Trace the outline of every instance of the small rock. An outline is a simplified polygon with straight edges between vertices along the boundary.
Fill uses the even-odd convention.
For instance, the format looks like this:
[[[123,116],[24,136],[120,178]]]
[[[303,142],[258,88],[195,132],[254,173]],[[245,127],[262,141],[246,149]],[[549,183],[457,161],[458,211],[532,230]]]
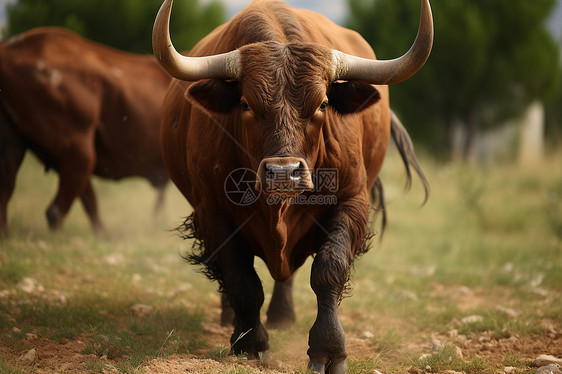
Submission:
[[[561,365],[562,367],[562,359],[557,358],[551,355],[548,355],[544,354],[539,356],[533,362],[535,366],[539,367],[546,366],[552,364]]]
[[[455,348],[455,354],[457,358],[462,359],[464,358],[464,356],[461,348],[457,346]]]
[[[534,294],[536,295],[545,297],[548,296],[549,292],[546,290],[542,288],[538,287],[531,287],[530,291]]]
[[[437,352],[443,349],[444,345],[439,339],[433,338],[432,341],[432,350],[435,352]]]
[[[42,284],[37,281],[36,279],[29,277],[25,277],[18,283],[17,287],[22,291],[26,293],[32,293],[43,292],[44,288]]]
[[[537,369],[536,373],[539,374],[562,374],[562,372],[558,366],[559,365],[553,364],[549,364],[551,365],[542,366]]]
[[[453,289],[453,293],[456,295],[463,296],[470,295],[472,291],[469,287],[463,285],[459,285],[461,286],[458,286]]]
[[[432,356],[431,354],[425,353],[427,354],[423,354],[419,357],[419,361],[422,361]]]
[[[464,324],[467,324],[480,322],[484,320],[484,317],[479,315],[471,315],[466,317],[465,317],[460,321]]]
[[[151,315],[154,310],[154,307],[150,305],[142,304],[134,304],[130,309],[131,314],[135,317],[144,318],[145,318]]]
[[[504,367],[504,372],[507,374],[512,374],[516,372],[517,368],[512,366],[507,366],[509,367]]]
[[[38,339],[38,336],[35,334],[30,333],[26,333],[25,336],[25,340],[32,341]]]
[[[487,335],[481,335],[482,336],[479,336],[478,341],[479,343],[483,343],[490,342],[491,341],[491,337]]]
[[[360,336],[362,337],[360,338],[370,339],[374,337],[374,334],[370,331],[366,330],[362,332]]]
[[[505,273],[510,273],[514,270],[514,266],[513,263],[509,262],[505,264],[504,265],[502,268],[502,272]]]
[[[21,333],[21,329],[17,328],[18,327],[13,327],[11,331],[15,333]]]
[[[35,349],[31,349],[19,357],[18,360],[22,362],[25,365],[30,365],[35,361],[36,357],[36,351]]]
[[[111,265],[115,265],[122,264],[125,260],[124,256],[118,253],[114,254],[112,254],[105,257],[104,260],[106,264]]]
[[[520,314],[520,312],[514,309],[502,306],[496,306],[496,310],[497,310],[503,313],[512,318],[517,318]]]
[[[543,273],[539,273],[538,275],[533,278],[529,284],[532,287],[530,288],[535,288],[539,286],[543,282],[544,276],[544,274]]]
[[[115,366],[106,363],[106,364],[103,365],[102,373],[107,374],[112,374],[121,372],[115,367]]]

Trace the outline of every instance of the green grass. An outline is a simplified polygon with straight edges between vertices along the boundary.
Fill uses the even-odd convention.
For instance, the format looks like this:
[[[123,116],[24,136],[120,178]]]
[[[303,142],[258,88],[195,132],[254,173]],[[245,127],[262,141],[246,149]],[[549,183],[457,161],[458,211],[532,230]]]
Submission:
[[[451,370],[472,374],[496,372],[501,365],[520,367],[520,372],[533,373],[526,358],[516,351],[494,357],[479,357],[474,354],[459,358],[453,354],[454,339],[449,337],[451,330],[475,343],[483,335],[502,343],[513,337],[529,342],[547,337],[545,323],[562,331],[562,171],[559,152],[530,170],[513,165],[484,169],[459,165],[439,165],[423,157],[421,161],[433,188],[428,204],[420,208],[423,195],[418,181],[409,194],[403,195],[404,170],[394,154],[387,160],[383,172],[390,224],[382,241],[374,239],[371,251],[358,260],[353,271],[353,293],[340,306],[341,320],[349,340],[349,373],[404,373],[413,370],[440,372]],[[224,373],[252,373],[246,363],[228,358],[228,338],[211,336],[201,328],[201,322],[218,323],[220,300],[213,285],[180,258],[191,246],[171,232],[191,210],[175,188],[170,185],[163,214],[155,221],[152,212],[156,194],[145,181],[134,179],[117,183],[95,180],[102,218],[110,234],[109,238],[95,238],[79,203],[74,205],[61,234],[49,233],[43,212],[53,196],[57,181],[54,173],[45,174],[35,160],[28,157],[19,175],[15,193],[8,210],[10,238],[0,243],[0,348],[0,373],[36,373],[36,367],[19,364],[17,357],[36,345],[26,334],[36,335],[41,344],[70,345],[78,340],[84,343],[76,353],[85,357],[79,370],[95,374],[112,368],[127,373],[143,373],[143,366],[152,359],[180,355],[184,357],[210,358],[225,365]],[[310,259],[296,275],[294,294],[298,317],[296,325],[288,330],[270,331],[271,353],[281,370],[306,373],[307,333],[316,316],[316,300],[309,286]],[[256,261],[257,271],[262,280],[267,304],[273,283],[263,262]],[[140,303],[152,306],[154,312],[146,317],[132,316],[131,306]],[[27,293],[20,287],[24,278],[32,278],[44,290]],[[436,352],[426,348],[435,335],[446,345]],[[482,315],[482,321],[468,324],[460,321],[470,315]],[[511,308],[519,314],[512,318],[500,308]]]
[[[494,369],[487,364],[481,358],[477,358],[468,361],[458,358],[455,351],[457,349],[453,346],[447,345],[438,352],[418,360],[417,364],[419,368],[427,372],[431,372],[435,373],[447,370],[452,370],[458,372],[463,372],[469,374],[476,374],[493,373]]]

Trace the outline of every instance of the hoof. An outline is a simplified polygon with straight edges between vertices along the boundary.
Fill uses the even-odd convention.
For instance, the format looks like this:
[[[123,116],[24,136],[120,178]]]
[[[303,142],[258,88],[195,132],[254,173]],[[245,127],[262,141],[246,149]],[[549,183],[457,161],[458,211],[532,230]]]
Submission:
[[[347,365],[345,360],[337,363],[330,363],[327,369],[327,373],[332,374],[345,374],[347,371]]]
[[[52,231],[56,231],[61,229],[63,216],[60,212],[60,210],[54,205],[50,205],[46,212],[46,216],[48,223],[49,227]]]
[[[336,363],[330,362],[327,366],[322,362],[318,360],[310,360],[308,365],[308,369],[309,369],[316,373],[323,374],[345,374],[347,371],[347,366],[345,360]]]
[[[270,353],[268,349],[267,351],[259,352],[256,354],[247,354],[247,359],[250,360],[256,360],[262,363],[265,363],[269,361],[270,359]]]
[[[261,352],[258,353],[260,363],[266,363],[270,361],[270,352],[268,349],[267,351]]]
[[[323,374],[327,373],[325,371],[326,365],[322,362],[317,360],[313,360],[311,359],[308,364],[308,369],[313,371],[315,373]]]

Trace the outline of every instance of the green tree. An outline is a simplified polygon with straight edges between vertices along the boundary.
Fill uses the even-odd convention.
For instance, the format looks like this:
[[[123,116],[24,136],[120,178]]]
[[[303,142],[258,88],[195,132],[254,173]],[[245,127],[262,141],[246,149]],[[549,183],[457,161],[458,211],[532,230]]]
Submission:
[[[151,33],[154,20],[162,1],[158,0],[20,0],[7,6],[7,23],[6,32],[8,36],[18,34],[29,29],[40,26],[59,26],[68,28],[90,39],[124,50],[141,53],[151,53]],[[225,20],[226,12],[224,6],[217,0],[213,1],[207,5],[202,5],[196,0],[179,0],[174,3],[171,25],[174,42],[179,49],[189,49],[200,39]]]
[[[555,0],[432,0],[435,25],[435,38],[433,51],[426,65],[419,74],[409,81],[391,88],[391,98],[392,106],[408,125],[413,137],[429,145],[431,150],[441,155],[450,155],[454,123],[459,124],[465,129],[463,156],[468,156],[478,129],[495,126],[505,119],[519,114],[526,109],[530,102],[537,100],[546,101],[552,99],[558,90],[559,60],[559,47],[545,28],[545,20],[551,13]],[[402,54],[412,42],[419,19],[419,6],[415,0],[348,0],[351,11],[348,26],[360,32],[373,47],[379,58],[388,59]]]

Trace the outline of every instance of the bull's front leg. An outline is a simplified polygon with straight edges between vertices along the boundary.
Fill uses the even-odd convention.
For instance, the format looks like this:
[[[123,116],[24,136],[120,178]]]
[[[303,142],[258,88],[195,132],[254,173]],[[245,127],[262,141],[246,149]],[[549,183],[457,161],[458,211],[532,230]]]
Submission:
[[[237,234],[237,230],[221,215],[205,216],[200,224],[204,239],[204,255],[193,262],[203,264],[207,267],[206,272],[211,278],[219,281],[225,304],[230,305],[234,313],[230,315],[230,321],[234,320],[234,332],[231,338],[231,353],[238,355],[246,354],[250,359],[256,359],[269,350],[268,335],[260,319],[260,310],[264,301],[264,295],[261,282],[254,268],[254,255],[242,237]]]
[[[345,347],[345,335],[338,316],[337,308],[349,279],[350,269],[355,254],[364,244],[367,228],[368,203],[361,199],[352,203],[342,204],[337,208],[333,217],[325,224],[318,222],[321,232],[324,238],[312,264],[310,284],[317,297],[318,310],[316,319],[309,333],[309,345],[308,354],[310,359],[309,368],[320,373],[341,374],[345,373],[347,369],[346,363],[347,353]]]

